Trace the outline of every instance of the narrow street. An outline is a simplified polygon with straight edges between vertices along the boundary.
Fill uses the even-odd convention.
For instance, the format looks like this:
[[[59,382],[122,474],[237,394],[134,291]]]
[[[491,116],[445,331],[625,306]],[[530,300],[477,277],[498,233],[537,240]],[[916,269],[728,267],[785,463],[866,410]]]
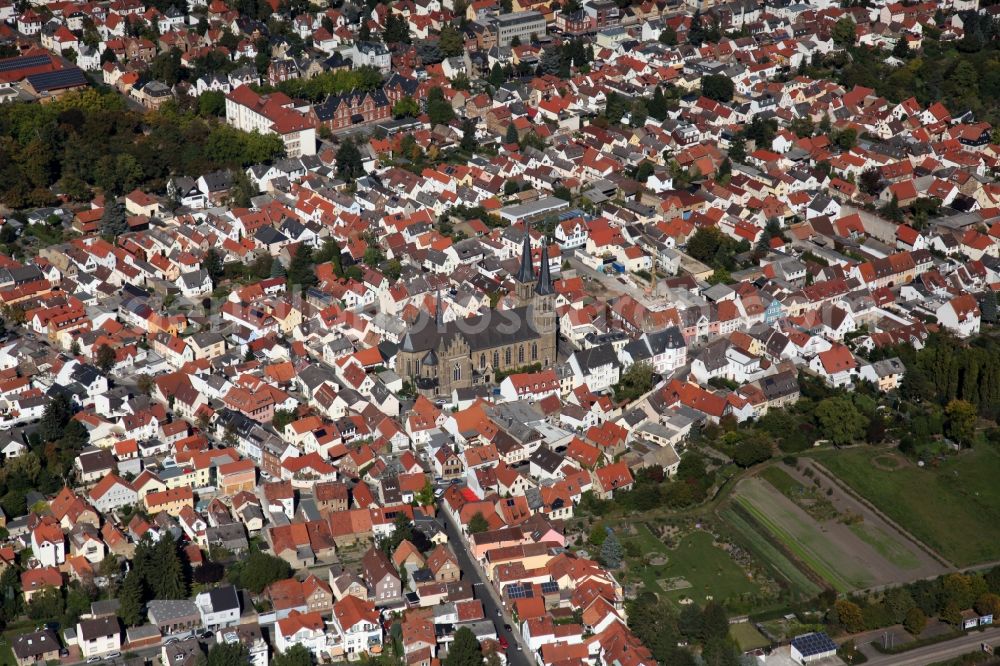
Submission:
[[[965,636],[944,642],[931,645],[894,655],[887,655],[879,653],[858,641],[858,647],[862,649],[868,657],[868,664],[875,666],[920,666],[954,658],[967,653],[980,651],[981,642],[996,643],[1000,627],[995,627],[981,632],[974,631]]]
[[[472,581],[475,597],[481,600],[486,616],[496,624],[498,636],[502,636],[508,642],[507,659],[509,666],[533,666],[533,659],[528,655],[527,647],[519,633],[506,630],[504,625],[509,623],[514,628],[511,616],[503,607],[501,599],[492,586],[486,580],[483,572],[470,556],[463,538],[457,526],[448,513],[440,506],[440,514],[444,516],[443,522],[451,545],[457,557],[461,571],[466,579]],[[519,644],[522,650],[516,649]],[[439,505],[444,504],[439,500]]]

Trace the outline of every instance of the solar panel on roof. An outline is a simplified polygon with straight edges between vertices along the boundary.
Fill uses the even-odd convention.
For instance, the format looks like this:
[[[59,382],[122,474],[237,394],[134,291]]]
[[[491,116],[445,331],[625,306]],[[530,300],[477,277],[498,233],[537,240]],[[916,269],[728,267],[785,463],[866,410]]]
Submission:
[[[86,78],[81,70],[77,68],[70,68],[68,69],[34,75],[27,77],[27,81],[35,90],[44,91],[80,85],[86,85]]]
[[[824,632],[816,632],[795,637],[792,641],[792,645],[805,657],[821,654],[832,651],[836,651],[837,645]]]
[[[558,583],[554,581],[548,581],[541,584],[541,591],[546,594],[558,592],[559,588]]]
[[[45,65],[50,63],[50,57],[47,55],[36,55],[32,56],[24,56],[0,61],[0,72],[6,72],[21,69]]]
[[[533,597],[533,593],[530,586],[510,585],[508,588],[508,598],[513,599],[524,599]]]

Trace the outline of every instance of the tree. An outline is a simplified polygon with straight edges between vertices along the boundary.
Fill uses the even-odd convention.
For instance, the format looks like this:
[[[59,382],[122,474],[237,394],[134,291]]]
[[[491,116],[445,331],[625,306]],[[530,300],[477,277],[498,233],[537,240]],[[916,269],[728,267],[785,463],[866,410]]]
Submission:
[[[171,87],[177,84],[186,73],[186,71],[181,64],[181,59],[182,53],[179,48],[173,47],[169,51],[163,52],[158,55],[150,62],[148,71],[151,77],[166,84]]]
[[[108,238],[115,238],[123,234],[128,231],[128,227],[125,207],[119,202],[113,201],[106,204],[100,220],[100,234]]]
[[[514,144],[518,143],[519,138],[517,129],[513,123],[510,123],[507,127],[504,138],[504,143],[509,144]]]
[[[441,29],[439,39],[439,48],[446,57],[453,57],[461,55],[464,51],[464,41],[458,29],[450,24],[445,24]]]
[[[409,44],[411,40],[408,23],[401,14],[390,13],[386,20],[385,29],[383,33],[383,37],[387,43],[404,43]]]
[[[644,101],[640,99],[633,101],[629,111],[630,115],[630,124],[634,127],[641,127],[645,124],[648,117],[648,111]]]
[[[841,47],[846,47],[853,46],[856,40],[856,23],[849,17],[844,17],[837,21],[831,31],[831,36],[835,44]]]
[[[155,381],[152,376],[146,373],[142,373],[136,377],[136,386],[138,391],[143,395],[147,396],[151,395],[152,390],[155,385]]]
[[[946,424],[946,434],[954,441],[963,446],[971,446],[975,437],[977,417],[977,411],[974,405],[964,400],[955,399],[949,402],[945,408]]]
[[[708,602],[702,613],[703,618],[702,623],[702,640],[706,642],[714,640],[723,640],[727,638],[729,634],[729,622],[725,607],[713,600]]]
[[[181,561],[178,552],[178,545],[170,532],[166,532],[157,542],[153,549],[150,569],[147,573],[147,582],[157,599],[181,599],[187,597],[187,586]]]
[[[738,444],[733,453],[733,462],[742,467],[747,468],[770,459],[772,452],[771,443],[763,438],[750,438]]]
[[[681,634],[690,640],[700,640],[704,633],[704,618],[700,607],[696,603],[692,603],[685,606],[682,609],[678,618],[678,628]]]
[[[450,102],[445,99],[443,91],[440,87],[434,87],[429,90],[427,99],[426,110],[430,122],[435,125],[440,124],[446,124],[455,118],[453,107]]]
[[[554,75],[559,75],[562,68],[563,60],[561,50],[555,47],[547,47],[542,53],[539,64],[539,71],[541,74]]]
[[[476,124],[474,120],[470,118],[464,119],[462,124],[463,134],[460,143],[460,148],[467,152],[472,152],[475,148],[477,144],[476,133]]]
[[[861,190],[867,194],[874,196],[878,194],[881,190],[881,175],[876,168],[871,167],[861,173],[858,181],[858,185]]]
[[[380,541],[379,545],[384,552],[391,556],[403,541],[414,541],[414,535],[413,526],[412,522],[405,512],[398,512],[394,518],[392,533]]]
[[[270,662],[275,666],[312,666],[313,661],[312,654],[308,648],[301,644],[295,644],[283,653],[276,653]]]
[[[116,363],[116,355],[115,350],[106,344],[102,344],[97,349],[95,357],[95,362],[97,366],[104,374],[108,374],[112,370]]]
[[[699,227],[697,231],[688,239],[686,248],[687,254],[699,261],[706,262],[711,262],[719,250],[725,243],[725,239],[722,233],[715,227]]]
[[[816,408],[815,415],[824,436],[837,446],[849,444],[860,439],[865,432],[867,421],[855,406],[849,397],[843,396],[836,396],[823,400]]]
[[[655,167],[653,163],[647,160],[644,160],[636,166],[632,177],[637,181],[645,183],[648,179],[655,171]]]
[[[208,651],[207,656],[200,660],[202,662],[200,666],[246,666],[248,656],[244,645],[240,642],[229,643],[225,642],[215,642]]]
[[[730,181],[732,173],[732,163],[729,157],[725,157],[717,169],[715,176],[716,180],[724,184]]]
[[[884,603],[894,622],[902,622],[905,618],[908,611],[916,605],[909,591],[904,587],[897,587],[887,592],[884,599]]]
[[[649,363],[639,362],[632,365],[621,376],[619,382],[614,385],[613,389],[616,402],[628,402],[638,398],[652,389],[653,383],[653,368]]]
[[[861,608],[854,602],[844,599],[840,599],[835,602],[833,610],[836,616],[836,623],[842,627],[849,633],[856,633],[864,630],[865,626],[863,614]]]
[[[232,183],[229,193],[229,201],[232,206],[243,208],[247,208],[251,206],[252,198],[259,192],[243,169],[235,169],[232,173]]]
[[[654,91],[652,98],[647,106],[648,115],[653,118],[661,121],[666,119],[668,114],[668,108],[666,100],[661,87],[657,86]]]
[[[362,157],[360,151],[352,139],[346,139],[342,144],[337,153],[336,157],[337,173],[338,177],[347,180],[353,180],[364,175],[364,170]]]
[[[743,163],[746,158],[746,144],[745,137],[741,134],[739,134],[731,141],[728,153],[728,157],[734,162]]]
[[[315,254],[314,258],[317,263],[322,263],[331,262],[333,266],[335,275],[342,278],[344,274],[342,263],[342,250],[338,242],[332,238],[328,238]]]
[[[40,435],[43,441],[50,442],[59,439],[63,434],[66,426],[72,416],[73,410],[68,398],[61,393],[51,399],[46,407],[36,432]]]
[[[918,607],[914,606],[907,611],[903,623],[904,628],[913,636],[917,636],[922,633],[927,623],[927,618],[923,611]]]
[[[276,409],[273,415],[271,424],[279,433],[283,431],[286,425],[287,425],[297,419],[296,414],[294,410],[288,409]]]
[[[62,595],[59,589],[50,587],[45,589],[39,593],[34,594],[27,607],[27,612],[29,617],[34,620],[49,620],[60,617],[64,611],[64,604]]]
[[[414,117],[418,115],[420,111],[419,105],[412,97],[407,95],[401,98],[393,107],[393,114],[395,118]]]
[[[669,46],[676,46],[678,43],[678,37],[675,29],[667,25],[661,32],[659,36],[658,41],[663,44]]]
[[[482,513],[477,511],[470,519],[468,527],[468,533],[473,534],[480,533],[489,530],[489,523]]]
[[[856,145],[857,141],[857,131],[853,128],[847,128],[833,133],[832,140],[842,151],[848,151]]]
[[[292,568],[286,561],[268,554],[257,551],[252,553],[244,560],[231,567],[227,575],[230,581],[237,586],[244,587],[255,594],[260,594],[267,586],[276,581],[289,578],[292,574]]]
[[[702,85],[702,94],[710,99],[722,102],[728,102],[732,100],[735,90],[733,81],[730,77],[723,75],[710,75],[702,77],[701,81]]]
[[[488,80],[489,85],[495,88],[502,86],[507,80],[507,74],[504,68],[497,61],[491,68]]]
[[[23,606],[23,597],[20,582],[20,573],[17,566],[7,566],[0,575],[0,621],[9,622],[21,614]]]
[[[895,222],[902,222],[905,216],[899,205],[898,196],[893,193],[891,200],[882,207],[879,212],[888,219]]]
[[[434,487],[428,478],[423,486],[420,492],[416,494],[415,499],[418,505],[423,506],[429,506],[433,505],[435,500]]]
[[[213,246],[207,251],[204,259],[203,266],[215,284],[224,274],[224,268],[221,256]]]
[[[483,666],[484,661],[480,644],[474,633],[467,627],[462,627],[456,631],[447,655],[442,661],[442,666]]]
[[[289,265],[287,273],[289,285],[298,285],[304,288],[311,287],[317,283],[318,279],[315,273],[311,248],[305,243],[300,243],[296,249]]]
[[[608,535],[601,547],[600,559],[604,565],[611,569],[617,569],[621,567],[623,555],[623,550],[621,545],[614,533],[609,531]]]
[[[145,595],[143,582],[138,570],[134,567],[125,577],[119,595],[119,615],[124,623],[128,626],[138,626],[142,621],[142,606]]]
[[[953,602],[961,609],[970,608],[981,592],[978,588],[979,577],[958,573],[952,573],[944,577],[941,581],[941,598],[946,602]]]
[[[910,56],[910,51],[906,36],[900,36],[893,48],[892,55],[897,58],[905,60]]]
[[[940,615],[941,620],[955,627],[961,626],[962,618],[961,608],[954,601],[950,601],[944,607]]]

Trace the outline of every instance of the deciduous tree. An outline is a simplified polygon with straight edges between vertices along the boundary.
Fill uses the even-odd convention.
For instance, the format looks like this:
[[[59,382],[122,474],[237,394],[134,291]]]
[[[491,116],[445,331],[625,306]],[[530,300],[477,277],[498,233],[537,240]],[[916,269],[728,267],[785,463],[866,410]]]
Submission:
[[[903,624],[906,631],[915,636],[919,636],[923,631],[927,623],[927,618],[923,611],[917,607],[911,607],[906,613]]]
[[[95,362],[98,368],[105,374],[109,373],[116,363],[116,354],[113,348],[106,344],[102,344],[97,349],[95,357]]]
[[[474,534],[486,531],[489,529],[489,524],[484,515],[480,512],[476,512],[470,519],[468,527],[469,534]]]

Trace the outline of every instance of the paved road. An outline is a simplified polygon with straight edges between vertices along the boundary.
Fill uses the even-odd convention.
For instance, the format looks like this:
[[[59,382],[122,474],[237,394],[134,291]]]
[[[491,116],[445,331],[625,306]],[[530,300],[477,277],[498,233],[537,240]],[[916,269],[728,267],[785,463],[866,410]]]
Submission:
[[[475,596],[482,602],[486,616],[496,624],[498,635],[506,639],[510,647],[507,651],[507,661],[510,666],[533,666],[533,661],[525,651],[527,647],[519,634],[505,629],[503,624],[512,624],[512,619],[503,607],[501,600],[492,586],[486,581],[482,571],[469,555],[465,542],[455,524],[443,507],[439,506],[440,513],[444,515],[444,523],[448,537],[465,578],[472,582]],[[518,643],[522,648],[521,652],[516,649]]]
[[[878,654],[870,657],[867,663],[871,666],[924,666],[928,664],[951,659],[970,652],[978,651],[982,642],[996,642],[1000,637],[1000,626],[981,632],[974,632],[966,636],[942,643],[932,645],[895,655],[888,655]]]

